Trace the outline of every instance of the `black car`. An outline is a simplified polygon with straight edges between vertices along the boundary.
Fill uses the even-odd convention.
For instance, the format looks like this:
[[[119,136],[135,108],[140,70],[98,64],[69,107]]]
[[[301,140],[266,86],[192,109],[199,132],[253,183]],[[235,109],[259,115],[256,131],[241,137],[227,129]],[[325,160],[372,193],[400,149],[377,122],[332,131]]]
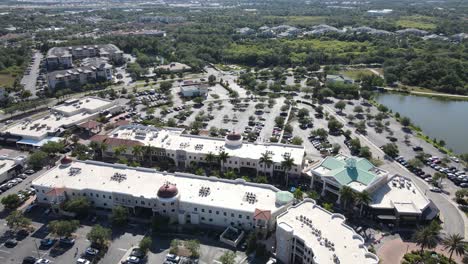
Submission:
[[[6,247],[15,247],[18,243],[16,240],[12,239],[9,239],[4,243]]]
[[[36,258],[31,256],[28,256],[24,258],[22,263],[25,264],[34,264],[37,260]]]
[[[145,255],[143,251],[139,248],[134,248],[131,253],[130,256],[134,256],[141,259],[145,257]]]
[[[415,146],[414,148],[413,146],[413,150],[416,151],[423,151],[423,148],[419,146]]]

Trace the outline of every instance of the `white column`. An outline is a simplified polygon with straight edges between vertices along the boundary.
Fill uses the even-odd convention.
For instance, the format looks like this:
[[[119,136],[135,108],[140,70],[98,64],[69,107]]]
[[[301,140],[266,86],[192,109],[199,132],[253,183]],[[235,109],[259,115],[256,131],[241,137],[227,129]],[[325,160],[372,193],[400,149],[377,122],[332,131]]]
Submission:
[[[315,176],[316,175],[312,174],[311,179],[310,189],[313,189],[314,184],[314,180]]]
[[[321,196],[324,196],[325,194],[326,182],[324,178],[323,180],[323,186],[321,194]]]

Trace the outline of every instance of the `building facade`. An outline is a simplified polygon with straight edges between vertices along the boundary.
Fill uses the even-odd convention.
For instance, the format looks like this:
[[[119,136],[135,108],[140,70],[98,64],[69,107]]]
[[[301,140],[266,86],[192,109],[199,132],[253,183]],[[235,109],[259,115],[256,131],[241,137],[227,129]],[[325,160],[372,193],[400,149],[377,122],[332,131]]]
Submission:
[[[86,197],[95,208],[111,209],[116,206],[123,206],[130,209],[134,214],[143,213],[151,215],[160,215],[169,217],[171,221],[181,224],[203,224],[224,227],[230,226],[247,230],[258,229],[268,231],[274,230],[276,217],[286,210],[293,201],[292,194],[281,191],[270,185],[245,182],[243,179],[228,180],[182,173],[176,173],[172,174],[145,168],[134,168],[119,164],[111,164],[93,161],[73,161],[65,157],[59,166],[53,168],[32,182],[32,185],[37,191],[37,202],[54,206],[77,197]]]

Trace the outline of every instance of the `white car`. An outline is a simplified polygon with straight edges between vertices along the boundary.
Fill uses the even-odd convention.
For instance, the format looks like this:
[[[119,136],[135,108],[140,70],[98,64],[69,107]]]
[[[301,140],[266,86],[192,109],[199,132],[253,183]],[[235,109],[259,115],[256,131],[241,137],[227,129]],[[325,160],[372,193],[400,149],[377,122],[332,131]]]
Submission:
[[[79,258],[76,263],[79,264],[91,264],[91,262],[90,261],[83,258]]]
[[[458,163],[461,161],[456,157],[454,156],[451,156],[450,159],[455,162]]]
[[[51,262],[50,260],[42,258],[38,259],[35,263],[36,264],[47,264]]]
[[[433,188],[430,188],[430,191],[438,193],[441,193],[442,192],[440,188],[435,187],[431,187]]]

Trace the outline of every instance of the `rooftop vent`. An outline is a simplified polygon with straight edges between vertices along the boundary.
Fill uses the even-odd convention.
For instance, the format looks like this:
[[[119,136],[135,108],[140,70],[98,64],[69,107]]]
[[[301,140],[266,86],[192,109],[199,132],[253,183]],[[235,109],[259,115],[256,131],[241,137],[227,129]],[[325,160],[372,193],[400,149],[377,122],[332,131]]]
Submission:
[[[246,192],[244,196],[244,199],[242,199],[250,204],[253,204],[257,202],[258,201],[256,196],[257,195],[251,192]]]
[[[69,171],[69,176],[74,176],[80,173],[81,172],[81,168],[73,167],[71,167]]]
[[[202,186],[199,190],[199,196],[201,197],[205,197],[209,195],[211,191],[210,188],[211,187],[206,187]]]
[[[127,178],[126,174],[119,173],[115,172],[113,176],[111,176],[111,180],[119,182],[119,183],[127,179]]]

